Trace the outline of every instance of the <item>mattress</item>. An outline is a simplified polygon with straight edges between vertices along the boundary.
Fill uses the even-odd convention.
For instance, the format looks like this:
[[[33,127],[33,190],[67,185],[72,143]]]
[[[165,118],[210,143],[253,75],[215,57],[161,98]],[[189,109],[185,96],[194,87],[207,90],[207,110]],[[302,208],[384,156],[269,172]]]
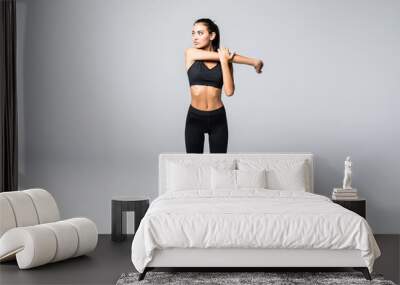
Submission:
[[[351,211],[344,208],[324,196],[307,192],[283,190],[272,190],[253,188],[247,188],[239,190],[221,189],[217,191],[203,190],[191,190],[167,192],[155,199],[151,204],[145,216],[142,220],[137,230],[132,243],[131,256],[133,264],[138,271],[142,273],[146,265],[153,259],[155,249],[181,248],[216,248],[291,249],[306,249],[359,250],[366,266],[372,272],[374,260],[381,254],[370,227],[365,219]]]

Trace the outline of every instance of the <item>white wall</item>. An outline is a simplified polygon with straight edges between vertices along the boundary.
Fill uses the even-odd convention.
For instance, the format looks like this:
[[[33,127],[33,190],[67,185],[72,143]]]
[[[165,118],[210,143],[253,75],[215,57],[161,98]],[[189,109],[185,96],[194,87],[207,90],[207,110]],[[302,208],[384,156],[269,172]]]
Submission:
[[[240,54],[264,59],[265,65],[263,74],[257,74],[251,66],[234,65],[236,91],[233,97],[222,97],[227,111],[229,134],[228,152],[311,152],[315,154],[315,188],[317,193],[329,195],[333,187],[341,186],[344,159],[349,154],[353,160],[353,184],[367,200],[367,218],[375,233],[400,233],[399,145],[400,47],[400,1],[317,1],[182,1],[34,0],[18,0],[18,95],[20,122],[20,188],[41,187],[48,189],[57,199],[63,217],[85,216],[95,220],[101,233],[110,233],[111,197],[115,195],[148,195],[153,199],[157,194],[158,156],[159,152],[185,152],[184,132],[186,113],[190,103],[189,86],[184,64],[184,48],[191,46],[191,27],[196,18],[209,17],[220,26],[221,44]],[[209,151],[207,139],[204,151]]]

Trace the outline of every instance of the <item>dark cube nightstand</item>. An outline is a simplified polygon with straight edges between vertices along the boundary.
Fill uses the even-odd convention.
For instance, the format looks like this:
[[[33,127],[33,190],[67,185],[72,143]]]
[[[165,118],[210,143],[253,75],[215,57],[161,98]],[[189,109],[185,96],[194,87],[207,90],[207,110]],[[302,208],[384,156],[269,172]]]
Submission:
[[[112,232],[111,236],[113,241],[122,241],[126,239],[126,211],[134,211],[135,217],[135,234],[140,223],[146,212],[149,206],[149,198],[145,197],[136,197],[122,196],[112,197]]]
[[[341,200],[337,199],[332,199],[333,202],[338,204],[344,207],[345,208],[350,210],[356,213],[364,218],[366,218],[366,199],[359,198],[359,199],[350,200],[350,199],[344,200],[346,199]]]

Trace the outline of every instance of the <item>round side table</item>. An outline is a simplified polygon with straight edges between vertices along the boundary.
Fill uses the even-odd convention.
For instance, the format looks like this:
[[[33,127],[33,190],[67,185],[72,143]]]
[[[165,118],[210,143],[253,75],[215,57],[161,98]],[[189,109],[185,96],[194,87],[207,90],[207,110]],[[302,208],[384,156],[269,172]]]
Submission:
[[[135,217],[135,234],[139,226],[140,222],[144,216],[149,206],[150,199],[147,197],[123,196],[113,196],[112,199],[112,207],[111,211],[112,217],[112,222],[111,237],[112,241],[121,241],[125,240],[127,236],[126,231],[126,212],[130,211],[134,211]]]

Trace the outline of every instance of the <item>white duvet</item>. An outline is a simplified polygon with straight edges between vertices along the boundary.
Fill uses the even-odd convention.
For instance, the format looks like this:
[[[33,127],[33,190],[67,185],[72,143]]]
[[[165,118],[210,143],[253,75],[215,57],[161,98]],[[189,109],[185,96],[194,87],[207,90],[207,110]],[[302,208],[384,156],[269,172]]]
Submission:
[[[334,203],[327,197],[306,192],[277,190],[255,189],[242,189],[237,191],[221,190],[215,192],[203,190],[190,190],[165,193],[157,198],[152,202],[133,239],[131,256],[133,264],[140,273],[152,259],[154,250],[172,247],[185,248],[191,247],[198,248],[301,248],[333,249],[359,249],[367,267],[371,273],[374,261],[381,254],[366,219]]]

